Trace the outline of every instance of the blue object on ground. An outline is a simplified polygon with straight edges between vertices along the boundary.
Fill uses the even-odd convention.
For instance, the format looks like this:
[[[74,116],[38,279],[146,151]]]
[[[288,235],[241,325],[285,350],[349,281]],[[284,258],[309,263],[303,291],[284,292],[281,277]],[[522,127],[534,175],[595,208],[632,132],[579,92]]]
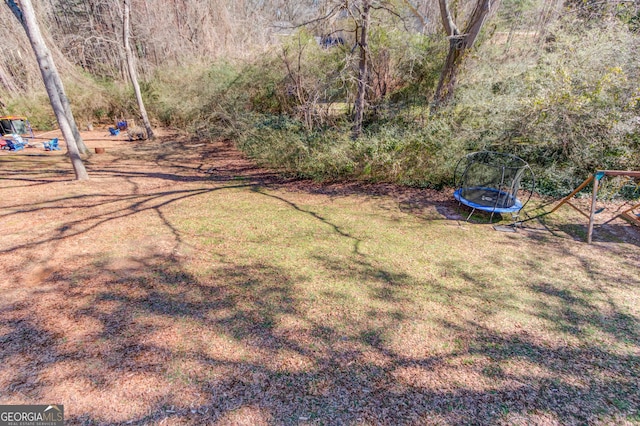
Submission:
[[[47,151],[60,150],[60,148],[58,145],[58,138],[55,138],[47,142],[44,142],[44,149]]]
[[[115,136],[119,135],[120,131],[118,128],[115,128],[109,127],[109,131],[111,135],[111,136]]]
[[[510,213],[516,221],[520,211],[531,197],[535,188],[535,178],[528,164],[520,158],[511,154],[487,151],[469,153],[459,161],[454,172],[454,180],[456,187],[454,198],[462,204],[472,209],[467,219],[468,221],[475,210],[491,213],[491,222],[495,214]],[[528,192],[529,197],[524,203],[517,198],[522,178],[525,178],[526,185],[524,192]]]
[[[6,148],[7,146],[10,151],[18,151],[24,149],[24,143],[17,142],[8,140],[6,140]]]
[[[467,190],[471,189],[479,199],[474,202],[474,199],[467,199],[462,196],[463,188],[457,189],[454,193],[454,199],[471,208],[492,213],[514,213],[518,212],[522,209],[523,205],[520,200],[505,192],[492,188],[487,188],[477,187],[475,188],[464,188]],[[482,205],[476,201],[483,201]]]

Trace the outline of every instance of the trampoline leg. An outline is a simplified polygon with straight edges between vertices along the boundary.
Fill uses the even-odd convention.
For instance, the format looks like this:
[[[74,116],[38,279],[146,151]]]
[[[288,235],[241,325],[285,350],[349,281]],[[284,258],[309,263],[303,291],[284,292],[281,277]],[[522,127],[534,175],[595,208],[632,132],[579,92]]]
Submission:
[[[475,209],[474,207],[468,216],[466,220],[468,222],[473,213],[474,213]]]
[[[520,226],[522,222],[518,220],[519,218],[519,214],[514,214],[516,215],[512,215],[513,225],[511,225],[515,228],[517,228],[520,223]]]

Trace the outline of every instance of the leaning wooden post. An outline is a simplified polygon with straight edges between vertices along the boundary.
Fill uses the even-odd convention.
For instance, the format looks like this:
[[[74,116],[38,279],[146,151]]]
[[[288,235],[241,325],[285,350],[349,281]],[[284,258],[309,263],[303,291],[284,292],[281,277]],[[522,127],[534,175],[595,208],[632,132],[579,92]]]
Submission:
[[[593,193],[592,198],[590,215],[588,228],[587,241],[588,244],[591,244],[592,240],[593,229],[595,220],[596,205],[598,188],[599,184],[599,180],[605,176],[605,172],[601,171],[597,171],[594,175],[593,184]]]
[[[588,185],[594,178],[594,176],[592,175],[584,181],[584,182],[568,195],[561,200],[550,212],[551,213],[555,212],[556,210],[564,204],[569,202],[574,196]],[[573,206],[569,203],[569,205]]]

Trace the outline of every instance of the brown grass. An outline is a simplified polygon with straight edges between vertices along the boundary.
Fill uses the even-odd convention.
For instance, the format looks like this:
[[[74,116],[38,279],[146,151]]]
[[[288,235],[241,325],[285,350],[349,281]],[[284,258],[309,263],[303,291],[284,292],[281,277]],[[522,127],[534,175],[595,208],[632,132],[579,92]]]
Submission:
[[[449,194],[382,185],[332,184],[291,181],[255,167],[227,143],[204,144],[165,130],[156,142],[127,142],[98,131],[85,136],[90,147],[105,146],[107,152],[89,159],[90,182],[75,183],[64,155],[33,150],[0,154],[2,166],[0,256],[0,403],[63,403],[68,424],[549,424],[638,424],[640,420],[640,319],[638,233],[623,222],[597,230],[596,245],[583,244],[584,222],[567,210],[530,223],[518,233],[496,233],[491,226],[461,222]]]

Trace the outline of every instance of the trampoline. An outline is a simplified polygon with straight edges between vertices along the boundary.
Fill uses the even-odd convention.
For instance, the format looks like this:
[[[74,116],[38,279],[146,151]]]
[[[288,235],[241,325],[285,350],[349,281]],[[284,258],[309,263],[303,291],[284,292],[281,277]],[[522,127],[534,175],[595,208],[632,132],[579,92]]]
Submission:
[[[535,178],[529,165],[522,159],[514,155],[489,151],[482,151],[468,154],[459,161],[454,172],[454,179],[455,185],[454,198],[460,203],[472,209],[467,218],[467,222],[476,209],[491,214],[490,223],[495,214],[511,214],[516,222],[520,212],[532,196],[535,186]],[[527,197],[523,203],[518,197],[521,192]],[[526,182],[525,188],[521,188],[521,182]]]

